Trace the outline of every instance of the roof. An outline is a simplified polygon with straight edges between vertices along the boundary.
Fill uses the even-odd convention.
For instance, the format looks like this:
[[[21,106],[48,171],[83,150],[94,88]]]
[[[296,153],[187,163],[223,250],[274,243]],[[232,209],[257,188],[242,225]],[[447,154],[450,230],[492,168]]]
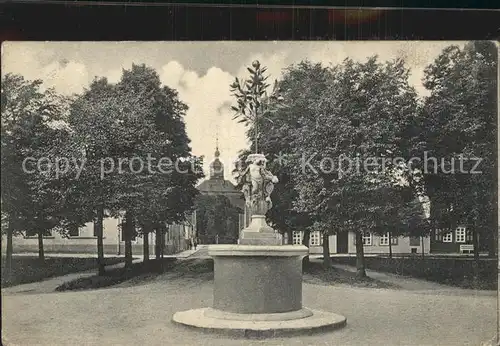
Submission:
[[[207,179],[202,182],[197,188],[200,192],[204,192],[219,193],[223,194],[226,193],[243,193],[236,188],[230,181],[221,179]]]

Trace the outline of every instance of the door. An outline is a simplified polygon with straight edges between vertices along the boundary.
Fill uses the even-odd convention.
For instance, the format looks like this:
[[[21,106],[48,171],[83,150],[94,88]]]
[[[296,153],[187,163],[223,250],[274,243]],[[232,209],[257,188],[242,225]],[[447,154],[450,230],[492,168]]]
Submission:
[[[340,232],[336,234],[337,246],[337,253],[342,254],[347,254],[348,252],[348,232]]]

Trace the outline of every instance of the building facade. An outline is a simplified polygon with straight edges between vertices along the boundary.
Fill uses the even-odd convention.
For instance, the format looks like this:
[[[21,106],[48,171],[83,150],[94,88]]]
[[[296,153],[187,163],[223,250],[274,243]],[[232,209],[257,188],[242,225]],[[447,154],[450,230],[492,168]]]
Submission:
[[[430,244],[432,253],[472,253],[474,249],[473,235],[471,230],[462,225],[460,225],[454,229],[437,229],[432,231],[431,236],[431,242]],[[478,234],[479,246],[479,251],[486,251],[488,250],[483,248]]]
[[[210,165],[210,169],[209,178],[200,183],[200,184],[197,188],[201,194],[214,196],[217,195],[222,195],[228,198],[232,205],[239,208],[243,211],[245,207],[245,202],[243,194],[241,191],[237,190],[233,183],[225,179],[224,174],[224,164],[219,160],[220,154],[218,147],[216,146],[214,158]]]
[[[423,253],[430,253],[431,250],[429,237],[391,237],[391,246],[393,254]],[[329,241],[329,249],[331,254],[347,254],[351,255],[356,254],[356,238],[354,232],[349,232],[331,235],[328,237]],[[389,235],[377,235],[370,232],[365,232],[362,237],[363,241],[365,254],[389,254]],[[309,254],[323,254],[323,238],[321,232],[315,231],[310,233],[309,246]],[[293,231],[292,244],[302,244],[303,236],[303,232]],[[286,245],[288,242],[288,237],[285,235],[283,240]]]
[[[69,230],[66,237],[55,231],[50,231],[45,234],[43,239],[44,251],[47,253],[84,253],[95,254],[97,251],[97,237],[94,226],[94,223],[90,222],[82,227]],[[187,240],[193,237],[195,233],[194,224],[195,215],[193,213],[185,223],[168,225],[163,244],[163,250],[166,255],[175,253],[188,249],[188,244]],[[122,235],[121,227],[122,219],[118,218],[105,218],[103,222],[103,241],[104,253],[107,255],[119,255],[124,254],[124,248],[125,244]],[[34,233],[26,232],[22,235],[18,235],[13,238],[13,249],[14,253],[31,252],[36,253],[38,250],[38,236]],[[143,255],[143,244],[144,240],[142,235],[136,235],[132,241],[132,252],[134,256]],[[155,246],[156,236],[154,232],[149,234],[149,251],[151,257],[155,254]],[[5,251],[6,241],[2,238],[2,251]]]
[[[221,195],[227,197],[233,207],[237,208],[242,211],[239,215],[239,221],[238,230],[240,231],[248,225],[249,217],[247,210],[243,193],[237,189],[231,181],[225,179],[224,174],[224,164],[219,160],[220,152],[217,144],[216,146],[214,160],[210,163],[209,178],[200,183],[197,188],[202,195],[219,196]],[[219,238],[217,235],[213,237],[212,236],[199,240],[205,243],[236,243],[238,239],[225,239]]]

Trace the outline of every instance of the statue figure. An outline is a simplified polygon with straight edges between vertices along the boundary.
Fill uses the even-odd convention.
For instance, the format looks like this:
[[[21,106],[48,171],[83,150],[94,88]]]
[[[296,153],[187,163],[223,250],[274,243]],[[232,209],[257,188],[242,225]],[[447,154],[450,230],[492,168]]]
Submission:
[[[247,206],[252,210],[252,214],[264,215],[272,206],[272,202],[270,196],[274,188],[274,184],[278,182],[278,178],[265,168],[267,160],[263,154],[252,154],[248,156],[247,161],[248,165],[246,169],[240,172],[238,178],[238,184],[243,185],[242,189],[244,194]]]

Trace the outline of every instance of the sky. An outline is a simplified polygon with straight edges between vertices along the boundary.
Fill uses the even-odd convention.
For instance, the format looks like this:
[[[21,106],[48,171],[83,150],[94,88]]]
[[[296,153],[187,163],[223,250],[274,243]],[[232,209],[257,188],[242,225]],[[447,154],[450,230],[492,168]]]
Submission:
[[[439,55],[443,48],[452,44],[463,45],[465,42],[435,41],[270,41],[265,42],[239,41],[199,42],[3,42],[2,47],[2,75],[9,73],[20,74],[29,80],[41,79],[46,87],[52,87],[61,94],[69,95],[82,92],[95,77],[107,77],[109,81],[115,83],[120,79],[123,69],[130,69],[133,64],[145,64],[156,69],[163,84],[178,90],[179,98],[190,107],[185,118],[187,134],[191,140],[192,154],[205,157],[205,169],[208,176],[208,164],[213,160],[217,136],[221,155],[220,159],[225,164],[225,178],[231,180],[232,163],[236,158],[239,151],[248,147],[244,126],[233,120],[233,113],[229,107],[234,101],[230,94],[229,86],[236,77],[247,77],[246,68],[256,59],[269,69],[270,80],[279,79],[284,68],[307,59],[313,62],[320,62],[326,65],[339,63],[346,58],[362,61],[373,55],[378,55],[380,60],[390,60],[402,56],[411,70],[410,81],[422,97],[427,94],[421,83],[424,69]]]

